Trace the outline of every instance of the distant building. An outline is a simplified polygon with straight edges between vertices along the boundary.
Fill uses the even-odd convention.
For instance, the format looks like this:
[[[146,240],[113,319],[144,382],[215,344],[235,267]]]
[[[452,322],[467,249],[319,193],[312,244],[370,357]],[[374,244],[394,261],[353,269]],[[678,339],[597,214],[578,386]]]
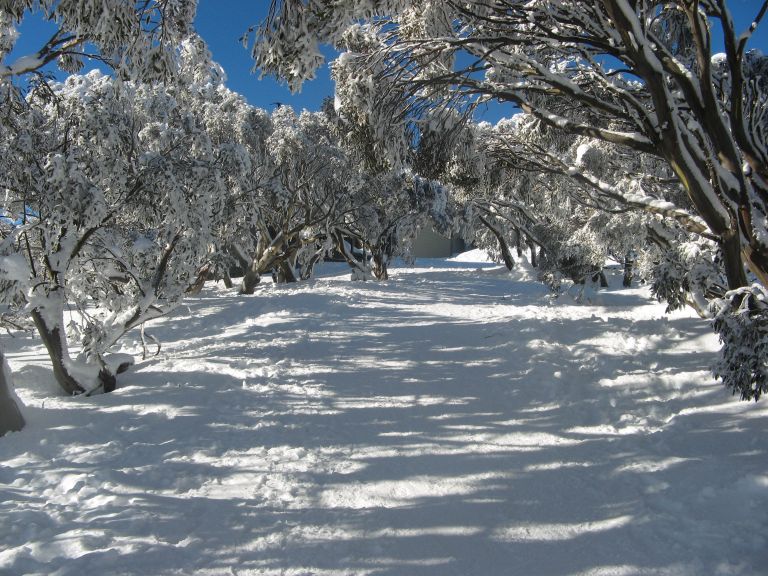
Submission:
[[[413,242],[412,253],[415,258],[444,258],[457,254],[466,250],[467,248],[464,240],[458,237],[448,238],[437,233],[429,227],[424,227]]]

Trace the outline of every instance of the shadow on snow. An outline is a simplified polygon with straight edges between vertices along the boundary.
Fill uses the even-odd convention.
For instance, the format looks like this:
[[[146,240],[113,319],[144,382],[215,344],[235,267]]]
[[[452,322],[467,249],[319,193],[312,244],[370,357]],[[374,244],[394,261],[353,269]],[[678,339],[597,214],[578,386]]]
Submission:
[[[765,460],[764,420],[730,418],[728,410],[703,413],[707,408],[731,400],[707,375],[712,352],[690,345],[707,330],[691,318],[632,320],[630,311],[643,300],[634,292],[611,294],[610,307],[588,317],[586,306],[569,317],[556,314],[544,293],[495,273],[464,266],[452,271],[403,272],[391,282],[350,285],[330,278],[290,287],[264,286],[253,298],[208,292],[154,328],[163,342],[163,352],[123,378],[122,388],[110,396],[67,400],[62,408],[30,407],[26,443],[0,443],[0,507],[5,528],[0,547],[16,551],[5,559],[10,574],[43,572],[57,564],[62,575],[119,568],[116,573],[287,573],[467,575],[609,573],[700,574],[737,557],[726,568],[741,574],[768,564],[763,540],[722,540],[752,529],[741,517],[766,491],[743,495],[745,478]],[[713,485],[707,479],[715,474],[732,482]],[[715,445],[722,456],[713,461],[709,447]],[[3,504],[23,499],[21,507]]]

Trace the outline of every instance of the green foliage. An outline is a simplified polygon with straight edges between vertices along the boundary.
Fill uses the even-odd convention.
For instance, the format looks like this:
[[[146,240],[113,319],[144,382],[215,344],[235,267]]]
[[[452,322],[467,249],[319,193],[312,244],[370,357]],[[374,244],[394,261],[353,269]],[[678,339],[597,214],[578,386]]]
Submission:
[[[757,400],[768,391],[768,292],[758,284],[729,292],[725,298],[716,300],[712,305],[712,309],[715,314],[713,325],[719,336],[722,346],[719,359],[713,369],[714,375],[723,381],[725,386],[744,400]]]

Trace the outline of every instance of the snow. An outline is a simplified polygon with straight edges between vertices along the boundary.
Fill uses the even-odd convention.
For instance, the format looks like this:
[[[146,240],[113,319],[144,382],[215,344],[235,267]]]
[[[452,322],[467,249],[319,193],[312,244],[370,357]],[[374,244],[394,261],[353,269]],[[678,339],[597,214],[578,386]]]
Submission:
[[[0,255],[0,280],[11,282],[17,282],[22,284],[26,283],[29,276],[29,270],[25,259],[20,254]]]
[[[23,334],[4,342],[29,427],[0,439],[0,574],[80,574],[453,575],[758,575],[768,566],[768,456],[764,438],[768,414],[765,403],[739,403],[708,375],[718,343],[705,322],[684,311],[666,315],[644,288],[622,289],[618,268],[596,304],[577,304],[566,296],[554,301],[524,266],[510,274],[472,252],[451,260],[419,260],[415,268],[394,268],[388,282],[350,282],[347,266],[328,263],[320,279],[290,286],[263,284],[247,298],[212,283],[170,316],[146,328],[163,342],[161,353],[120,376],[117,392],[90,398],[58,396],[41,345]],[[131,333],[122,351],[140,354],[139,335]]]
[[[592,143],[586,142],[581,144],[577,147],[575,159],[575,166],[582,166],[584,161],[584,156],[588,154],[593,148]]]
[[[35,55],[27,55],[20,57],[11,64],[8,68],[8,73],[12,75],[17,75],[25,73],[29,71],[36,70],[42,66],[44,62],[38,55],[34,54]]]

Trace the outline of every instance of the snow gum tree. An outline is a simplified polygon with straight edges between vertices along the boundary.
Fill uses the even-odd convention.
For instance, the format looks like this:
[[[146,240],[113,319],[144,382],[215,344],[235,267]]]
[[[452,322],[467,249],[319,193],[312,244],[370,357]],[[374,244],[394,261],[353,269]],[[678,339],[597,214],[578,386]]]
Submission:
[[[322,59],[317,45],[326,41],[346,50],[345,39],[352,30],[364,29],[370,40],[349,60],[357,64],[357,83],[364,86],[384,79],[401,96],[389,112],[364,115],[367,120],[421,115],[428,108],[449,108],[465,112],[487,100],[513,103],[548,126],[569,134],[596,139],[632,152],[654,156],[665,162],[686,194],[691,210],[675,205],[672,198],[658,198],[674,211],[689,212],[688,222],[701,222],[700,232],[715,241],[729,289],[737,300],[752,275],[763,289],[768,283],[768,147],[766,143],[765,83],[760,78],[762,57],[747,51],[749,39],[768,10],[768,2],[757,3],[754,23],[745,32],[737,31],[725,0],[659,2],[655,0],[602,0],[587,3],[568,0],[426,1],[370,2],[363,0],[303,2],[299,0],[273,0],[270,16],[259,30],[253,52],[257,66],[286,79],[294,89],[312,74]],[[739,390],[755,390],[763,385],[749,377],[736,385]],[[715,29],[723,39],[724,54],[713,54]],[[582,174],[576,166],[570,176]],[[729,309],[742,309],[737,301]],[[373,135],[383,130],[372,126]]]
[[[240,96],[220,84],[215,88],[210,98],[201,103],[207,132],[219,152],[219,164],[228,191],[214,211],[214,248],[211,258],[214,278],[223,278],[228,287],[233,287],[229,272],[237,266],[248,276],[246,292],[251,292],[258,278],[250,268],[258,241],[258,231],[262,194],[271,181],[272,170],[266,146],[269,135],[272,131],[272,122],[268,112],[251,106]]]
[[[419,186],[412,176],[399,171],[388,170],[375,175],[364,174],[364,184],[358,192],[359,199],[354,210],[346,219],[343,227],[338,229],[336,247],[353,269],[353,278],[366,280],[373,278],[380,280],[388,279],[388,267],[392,258],[400,256],[408,260],[412,243],[426,219],[424,210],[419,201]]]
[[[26,307],[52,359],[55,377],[67,393],[81,393],[99,386],[108,391],[115,387],[114,368],[105,363],[104,354],[127,331],[173,308],[196,277],[196,272],[207,253],[211,208],[221,187],[210,141],[191,111],[182,107],[171,90],[158,85],[121,83],[96,71],[84,76],[72,76],[53,90],[53,101],[38,101],[33,93],[21,133],[10,141],[7,152],[18,161],[7,169],[6,191],[10,206],[31,208],[32,217],[14,233],[15,241],[8,245],[26,258],[29,273]],[[80,341],[81,351],[77,361],[69,355],[69,337]],[[68,306],[75,306],[77,312],[64,314]]]
[[[503,216],[537,244],[541,253],[541,272],[551,286],[558,286],[560,276],[581,283],[598,273],[607,257],[633,262],[638,254],[652,248],[653,258],[658,260],[660,252],[673,252],[678,243],[703,232],[705,226],[687,210],[689,203],[680,185],[665,163],[647,154],[629,154],[621,147],[588,137],[568,135],[547,126],[532,115],[522,113],[478,133],[479,146],[488,159],[488,174],[503,170],[505,185],[473,199],[484,212],[486,218]],[[663,281],[663,268],[657,267],[652,273]],[[719,294],[724,293],[724,279],[717,279]],[[675,199],[675,203],[658,201],[659,196]],[[697,309],[706,314],[706,302]],[[713,283],[706,287],[706,291],[716,289]]]
[[[330,121],[334,136],[358,174],[360,182],[350,193],[349,210],[344,216],[342,226],[337,231],[336,247],[353,269],[353,277],[361,279],[375,278],[382,281],[388,278],[388,266],[393,257],[411,258],[411,246],[420,230],[426,226],[438,227],[442,233],[450,235],[455,224],[455,218],[452,191],[432,178],[438,171],[424,172],[414,160],[414,154],[423,153],[425,146],[405,150],[398,145],[379,144],[366,123],[359,123],[349,116],[359,111],[343,93],[346,82],[339,66],[334,66],[334,75],[337,80],[337,94],[332,106],[329,100],[323,110]],[[393,142],[406,138],[407,130],[393,122],[386,138]]]
[[[40,85],[45,86],[42,68],[54,60],[62,69],[72,72],[79,70],[86,55],[101,60],[116,69],[125,77],[149,80],[167,77],[173,71],[174,51],[180,39],[189,34],[196,7],[196,0],[161,0],[136,3],[123,0],[61,2],[56,0],[2,0],[0,4],[0,106],[3,111],[0,126],[3,140],[19,126],[16,116],[26,106],[13,82],[17,78],[37,79]],[[58,25],[55,34],[34,53],[24,55],[9,63],[8,58],[18,36],[16,27],[26,14],[39,11]],[[16,405],[10,383],[10,373],[3,359],[3,369],[0,375],[0,435],[8,430],[21,428],[24,423]],[[3,280],[2,293],[16,300],[23,285],[22,275],[17,269],[10,280]],[[14,233],[4,236],[2,246],[3,262],[0,267],[6,274],[10,268],[18,268],[18,261],[10,265],[9,245],[20,236]],[[22,136],[21,147],[28,145]],[[26,217],[26,209],[23,205],[21,212]]]
[[[452,188],[438,181],[425,178],[407,171],[390,170],[377,175],[366,177],[364,189],[358,194],[361,198],[343,230],[345,238],[354,239],[363,250],[363,254],[344,254],[347,260],[356,272],[355,279],[367,279],[371,276],[379,280],[388,280],[388,265],[395,256],[412,261],[412,245],[421,230],[428,226],[447,236],[451,236],[455,223],[455,207]],[[371,262],[367,263],[367,254],[370,254]]]

